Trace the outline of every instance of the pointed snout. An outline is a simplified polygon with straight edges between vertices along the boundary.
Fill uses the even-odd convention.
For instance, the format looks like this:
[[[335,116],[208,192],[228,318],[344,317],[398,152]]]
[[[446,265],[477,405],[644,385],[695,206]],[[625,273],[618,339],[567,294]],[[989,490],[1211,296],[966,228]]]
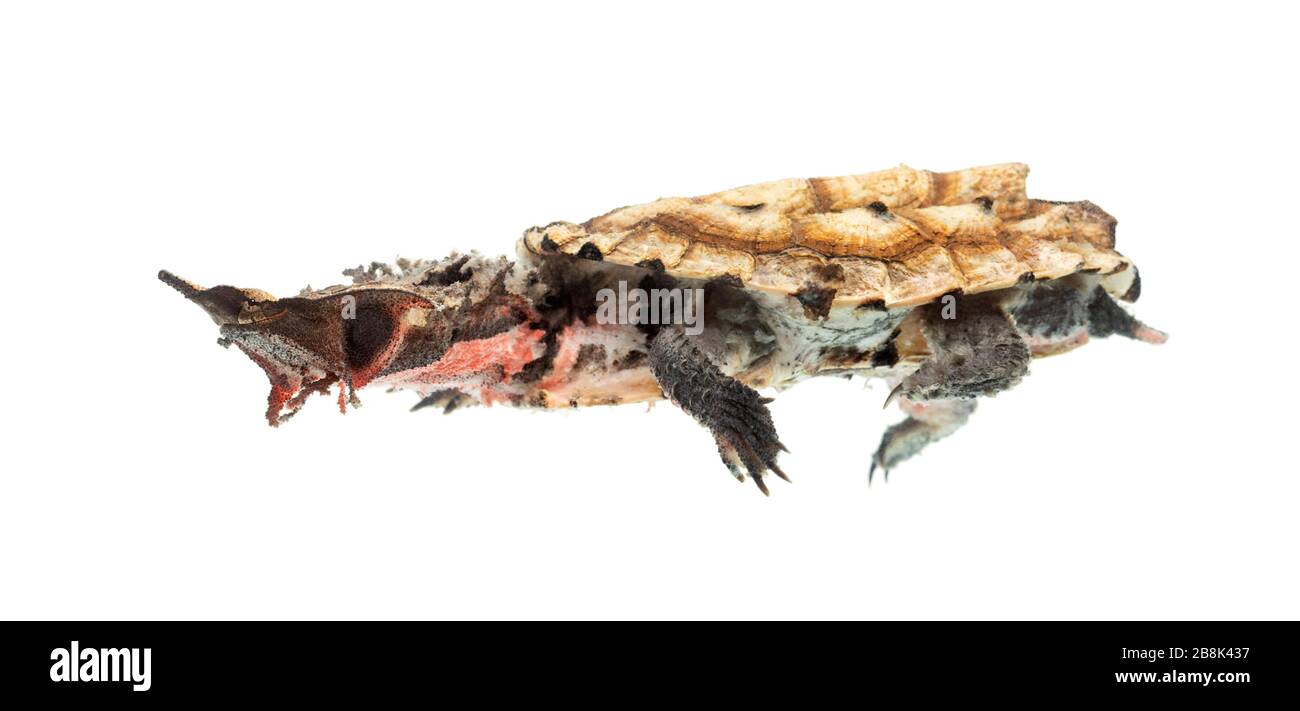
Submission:
[[[256,304],[275,300],[273,296],[257,289],[242,289],[231,286],[221,285],[206,289],[181,278],[166,270],[161,270],[158,274],[158,278],[204,309],[216,324],[224,326],[230,324],[245,323],[249,321],[250,310],[257,311]]]

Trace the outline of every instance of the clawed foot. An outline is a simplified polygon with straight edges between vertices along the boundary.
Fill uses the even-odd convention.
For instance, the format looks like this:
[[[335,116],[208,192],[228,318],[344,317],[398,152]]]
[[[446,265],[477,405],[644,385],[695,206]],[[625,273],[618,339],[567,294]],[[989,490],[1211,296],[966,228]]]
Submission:
[[[441,407],[444,414],[448,414],[461,407],[472,405],[476,403],[475,398],[453,389],[445,389],[436,391],[426,396],[410,409],[413,412],[428,407]]]
[[[763,478],[768,470],[789,483],[789,478],[779,467],[776,460],[778,452],[789,452],[779,440],[766,405],[770,400],[758,397],[754,391],[742,385],[745,390],[726,393],[739,398],[717,404],[718,416],[709,423],[714,435],[722,461],[739,481],[743,481],[747,472],[764,495],[770,494]]]
[[[888,428],[883,435],[879,446],[872,458],[868,478],[869,485],[877,468],[882,469],[886,481],[891,470],[901,462],[915,455],[931,443],[949,435],[965,423],[976,408],[976,400],[938,400],[920,403],[903,398],[899,404],[909,416],[904,420]]]
[[[868,480],[869,485],[873,481],[875,472],[878,468],[882,470],[885,482],[888,482],[889,472],[899,463],[920,451],[931,441],[924,424],[910,417],[905,420],[888,428],[883,435],[879,446],[872,457]]]
[[[666,396],[711,431],[716,441],[723,462],[737,479],[743,481],[746,473],[766,496],[769,492],[764,480],[765,473],[770,471],[785,480],[790,481],[776,462],[778,454],[786,449],[779,440],[767,404],[770,400],[760,396],[755,390],[722,372],[692,340],[679,331],[665,329],[652,341],[650,356],[652,369]]]

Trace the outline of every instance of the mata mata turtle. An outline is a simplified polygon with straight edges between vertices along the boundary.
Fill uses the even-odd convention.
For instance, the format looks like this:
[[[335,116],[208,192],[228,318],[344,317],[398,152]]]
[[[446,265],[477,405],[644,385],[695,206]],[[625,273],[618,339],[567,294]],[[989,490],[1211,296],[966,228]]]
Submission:
[[[1004,164],[943,173],[899,168],[853,176],[769,182],[693,198],[668,198],[616,210],[579,224],[559,222],[527,230],[518,244],[518,262],[470,253],[437,261],[405,260],[344,271],[354,282],[279,299],[259,290],[220,286],[203,288],[163,271],[159,277],[205,309],[221,330],[220,344],[236,346],[266,371],[272,385],[265,417],[275,426],[292,416],[314,392],[325,394],[337,384],[340,411],[359,404],[355,391],[371,385],[415,390],[422,397],[416,407],[500,403],[542,409],[669,399],[711,431],[725,466],[741,481],[747,475],[767,494],[766,472],[786,478],[776,459],[783,450],[761,389],[780,389],[818,375],[884,377],[907,418],[886,430],[870,466],[886,471],[964,424],[980,396],[993,395],[1020,382],[1032,358],[1060,353],[1113,333],[1158,344],[1166,335],[1140,323],[1116,301],[1136,301],[1141,287],[1136,267],[1114,249],[1116,220],[1091,202],[1051,202],[1026,197],[1026,165]]]

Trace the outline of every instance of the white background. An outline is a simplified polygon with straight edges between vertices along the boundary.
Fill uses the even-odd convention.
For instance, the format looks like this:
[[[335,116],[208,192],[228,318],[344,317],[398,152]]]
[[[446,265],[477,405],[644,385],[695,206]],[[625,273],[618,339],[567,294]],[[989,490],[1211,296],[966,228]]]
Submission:
[[[4,463],[0,489],[0,616],[20,618],[1297,618],[1298,608],[1294,379],[1297,258],[1296,19],[1284,5],[903,3],[656,3],[6,3],[0,13],[0,243],[4,252]],[[239,352],[219,348],[209,319],[154,278],[161,267],[203,284],[233,283],[285,294],[342,281],[340,268],[399,255],[439,257],[457,248],[509,254],[524,228],[669,195],[693,195],[769,179],[862,172],[899,164],[943,171],[1002,161],[1028,162],[1033,197],[1093,200],[1120,219],[1119,247],[1142,267],[1141,319],[1172,334],[1163,348],[1114,338],[1035,365],[1024,385],[984,403],[967,428],[867,489],[867,457],[896,413],[880,410],[886,390],[838,380],[806,383],[781,395],[773,410],[794,485],[774,480],[770,499],[725,473],[707,433],[670,405],[546,413],[496,408],[407,414],[414,395],[363,391],[364,409],[342,416],[322,397],[278,431],[264,423],[265,376]]]

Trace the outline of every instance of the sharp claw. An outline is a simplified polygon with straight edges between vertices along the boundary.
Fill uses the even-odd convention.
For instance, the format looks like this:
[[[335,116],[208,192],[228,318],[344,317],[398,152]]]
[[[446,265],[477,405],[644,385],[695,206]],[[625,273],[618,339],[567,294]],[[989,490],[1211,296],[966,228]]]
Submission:
[[[892,389],[889,395],[881,408],[885,409],[897,399],[900,393],[902,385],[901,383]]]
[[[768,465],[770,470],[783,480],[789,483],[792,483],[789,477],[774,463]]]
[[[868,485],[870,486],[873,481],[875,472],[878,468],[882,471],[884,482],[887,484],[889,480],[889,475],[890,469],[884,465],[879,456],[877,455],[872,458],[871,464],[868,477]]]
[[[770,397],[759,397],[759,403],[763,405],[769,404],[775,401],[775,399]]]
[[[753,479],[758,487],[762,492],[766,496],[771,496],[766,485],[763,481],[761,475],[754,475]]]

